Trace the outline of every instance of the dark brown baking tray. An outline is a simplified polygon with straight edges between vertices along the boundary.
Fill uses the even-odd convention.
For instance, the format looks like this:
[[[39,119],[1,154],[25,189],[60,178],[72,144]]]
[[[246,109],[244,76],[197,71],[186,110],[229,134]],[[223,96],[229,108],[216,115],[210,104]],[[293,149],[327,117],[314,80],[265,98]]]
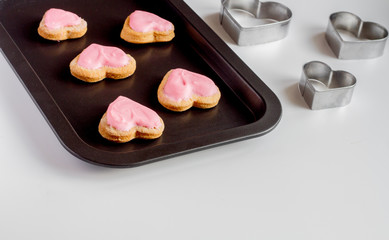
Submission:
[[[118,167],[132,167],[215,146],[266,134],[276,126],[281,117],[281,105],[277,97],[187,5],[181,0],[162,0],[158,1],[132,0],[97,0],[93,1],[47,0],[31,1],[9,0],[0,0],[0,47],[28,92],[65,148],[80,159],[99,165]],[[162,136],[156,140],[136,140],[123,144],[112,143],[102,138],[97,131],[99,120],[109,104],[119,95],[127,96],[153,109],[163,118],[166,127]],[[208,110],[191,109],[182,113],[177,113],[164,109],[157,101],[157,88],[162,78],[167,71],[179,67],[206,75],[213,79],[220,89],[222,94],[221,100],[215,108]],[[72,59],[91,43],[119,47],[134,57],[138,63],[135,75],[123,80],[106,80],[93,84],[86,84],[72,77],[69,70],[69,64]],[[120,32],[125,19],[131,12],[138,9],[152,12],[174,23],[176,36],[172,42],[141,45],[130,44],[120,39]],[[37,28],[45,10],[54,7],[74,12],[88,21],[88,31],[82,39],[55,42],[42,39],[37,33]]]

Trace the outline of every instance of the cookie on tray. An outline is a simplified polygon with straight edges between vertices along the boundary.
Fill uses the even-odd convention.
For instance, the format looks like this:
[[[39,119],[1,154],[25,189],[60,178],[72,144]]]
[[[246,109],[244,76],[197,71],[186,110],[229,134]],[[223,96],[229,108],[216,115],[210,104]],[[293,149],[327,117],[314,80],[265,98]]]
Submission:
[[[38,34],[44,38],[50,40],[59,41],[69,39],[80,38],[86,33],[87,29],[87,22],[83,19],[77,15],[71,12],[56,8],[52,8],[46,11],[39,25],[38,30]]]
[[[169,70],[168,72],[164,77],[159,86],[157,94],[158,96],[158,102],[166,108],[173,111],[181,112],[193,107],[205,109],[211,108],[216,106],[220,100],[221,94],[219,89],[211,79],[203,75],[180,68]]]
[[[141,44],[157,42],[167,42],[172,40],[175,35],[174,30],[174,26],[171,22],[160,17],[152,13],[140,10],[136,10],[127,17],[125,21],[120,35],[122,39],[128,42],[132,43]]]
[[[102,80],[105,78],[118,79],[122,79],[131,76],[135,72],[136,68],[136,61],[130,54],[126,54],[124,51],[119,48],[110,46],[105,46],[93,43],[86,48],[77,56],[71,61],[70,66],[70,70],[72,75],[77,78],[83,81],[88,82],[97,82]]]
[[[116,100],[111,103],[101,119],[98,128],[98,130],[102,137],[111,141],[121,143],[128,142],[135,138],[146,139],[155,139],[160,137],[164,130],[164,123],[161,117],[154,111],[124,96],[119,96]]]

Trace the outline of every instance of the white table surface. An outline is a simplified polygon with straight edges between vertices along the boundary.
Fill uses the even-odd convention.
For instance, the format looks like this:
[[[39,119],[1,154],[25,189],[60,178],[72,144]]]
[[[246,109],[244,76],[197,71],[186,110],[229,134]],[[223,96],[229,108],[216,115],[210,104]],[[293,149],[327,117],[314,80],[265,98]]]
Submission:
[[[389,46],[385,50],[384,56],[369,60],[338,60],[323,39],[329,15],[338,11],[349,11],[359,15],[362,19],[377,22],[389,28],[389,0],[356,1],[352,0],[282,0],[281,2],[290,7],[294,14],[289,33],[286,39],[268,44],[245,47],[237,46],[218,23],[220,0],[185,0],[194,10],[278,96],[283,106],[283,115],[278,127],[265,136],[201,151],[140,167],[127,169],[114,169],[95,166],[79,160],[64,149],[1,54],[0,57],[1,86],[0,91],[0,143],[1,149],[0,172],[0,239],[196,239],[280,239],[296,240],[329,239],[377,240],[389,238],[389,70]],[[297,88],[303,64],[313,60],[324,61],[333,68],[349,71],[357,77],[357,83],[351,103],[347,107],[315,111],[308,109]]]

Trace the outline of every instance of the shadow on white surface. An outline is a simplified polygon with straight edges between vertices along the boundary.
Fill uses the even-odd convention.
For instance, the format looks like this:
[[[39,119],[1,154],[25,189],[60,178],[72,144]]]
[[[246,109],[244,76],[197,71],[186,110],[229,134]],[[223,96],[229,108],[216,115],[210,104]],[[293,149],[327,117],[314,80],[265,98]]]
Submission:
[[[331,57],[336,58],[336,57],[330,48],[325,38],[325,32],[324,32],[316,34],[312,37],[312,41],[316,46],[319,52],[324,55],[327,56]]]
[[[212,30],[224,41],[228,44],[233,44],[237,45],[228,34],[224,29],[220,23],[219,17],[219,13],[215,13],[215,14],[206,15],[203,19]]]
[[[298,80],[295,81],[297,82],[285,88],[285,95],[290,103],[296,106],[309,110],[308,106],[307,106],[302,97],[298,88]]]

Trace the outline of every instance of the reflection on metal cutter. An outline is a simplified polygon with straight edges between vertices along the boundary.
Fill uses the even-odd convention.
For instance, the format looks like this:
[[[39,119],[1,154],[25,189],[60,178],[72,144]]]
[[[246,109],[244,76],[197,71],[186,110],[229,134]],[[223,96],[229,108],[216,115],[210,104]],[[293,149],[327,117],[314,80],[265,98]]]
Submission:
[[[317,61],[313,61],[305,64],[303,67],[303,71],[299,85],[300,92],[307,104],[313,110],[338,107],[344,106],[350,103],[355,85],[356,85],[356,79],[354,75],[345,71],[334,71],[325,63]]]
[[[238,45],[250,45],[266,43],[282,39],[287,36],[290,20],[291,22],[292,13],[290,9],[280,3],[274,2],[262,2],[258,0],[222,0],[222,3],[220,15],[220,21],[225,30]]]
[[[331,15],[329,21],[326,33],[326,38],[329,45],[335,54],[340,59],[365,59],[378,57],[383,55],[384,50],[387,38],[388,38],[388,31],[382,26],[376,23],[370,22],[363,22],[357,15],[347,12],[338,12]],[[347,40],[344,35],[341,35],[342,32],[354,36],[354,40]]]

